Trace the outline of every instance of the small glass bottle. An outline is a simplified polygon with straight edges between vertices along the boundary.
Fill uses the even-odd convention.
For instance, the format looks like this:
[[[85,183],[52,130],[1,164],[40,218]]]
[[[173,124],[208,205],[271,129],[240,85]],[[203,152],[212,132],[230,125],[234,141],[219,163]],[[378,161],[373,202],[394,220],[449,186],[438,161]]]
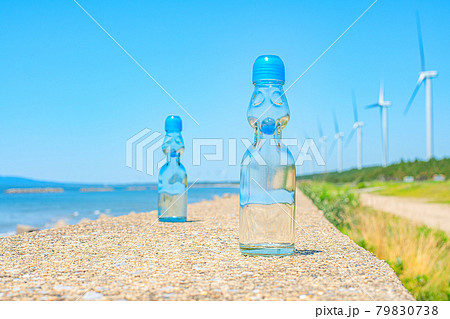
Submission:
[[[180,162],[180,156],[184,150],[184,143],[181,135],[182,127],[182,119],[178,116],[171,115],[166,118],[165,123],[165,128],[166,134],[163,142],[162,149],[167,157],[167,163],[160,169],[158,181],[158,215],[159,221],[166,222],[185,222],[187,218],[187,176],[185,168]]]
[[[241,252],[245,255],[288,255],[294,253],[295,231],[295,164],[293,156],[286,146],[281,143],[281,132],[287,124],[289,119],[289,107],[283,89],[285,78],[284,64],[278,56],[266,55],[257,58],[253,66],[253,78],[254,90],[247,113],[248,121],[254,129],[254,142],[246,151],[241,162],[239,240]]]

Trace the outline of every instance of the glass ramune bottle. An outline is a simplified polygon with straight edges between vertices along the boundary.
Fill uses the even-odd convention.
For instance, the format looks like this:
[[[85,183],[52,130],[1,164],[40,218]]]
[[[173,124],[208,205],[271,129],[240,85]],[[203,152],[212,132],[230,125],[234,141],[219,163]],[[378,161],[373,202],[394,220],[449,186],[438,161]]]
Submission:
[[[241,162],[239,239],[241,252],[245,255],[288,255],[294,253],[295,231],[295,164],[293,156],[286,146],[281,143],[281,132],[287,124],[289,119],[289,107],[283,89],[285,78],[284,62],[277,56],[271,55],[265,55],[257,58],[253,66],[253,78],[254,90],[247,113],[248,121],[254,129],[254,142],[246,151]]]
[[[160,169],[158,181],[158,215],[159,221],[166,222],[185,222],[187,218],[187,175],[184,167],[180,162],[180,156],[184,150],[184,143],[181,135],[182,127],[182,119],[178,116],[171,115],[166,118],[165,123],[165,129],[166,133],[162,147],[163,152],[167,155],[167,163]]]

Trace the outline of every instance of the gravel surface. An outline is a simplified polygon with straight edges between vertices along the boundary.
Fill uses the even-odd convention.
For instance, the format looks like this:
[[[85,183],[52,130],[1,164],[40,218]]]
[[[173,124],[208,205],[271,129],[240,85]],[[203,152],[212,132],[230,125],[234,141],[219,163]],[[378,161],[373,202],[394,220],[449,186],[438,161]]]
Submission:
[[[431,227],[440,229],[450,233],[450,205],[434,203],[429,203],[424,200],[415,198],[408,198],[392,196],[384,196],[372,194],[362,193],[360,195],[361,203],[366,206],[403,217],[419,223],[422,223]]]
[[[247,257],[240,254],[238,247],[238,196],[232,196],[188,205],[188,223],[157,223],[156,211],[110,218],[49,230],[0,238],[0,300],[373,300],[414,300],[388,265],[358,246],[332,226],[306,197],[298,191],[297,202],[296,254],[286,257]]]

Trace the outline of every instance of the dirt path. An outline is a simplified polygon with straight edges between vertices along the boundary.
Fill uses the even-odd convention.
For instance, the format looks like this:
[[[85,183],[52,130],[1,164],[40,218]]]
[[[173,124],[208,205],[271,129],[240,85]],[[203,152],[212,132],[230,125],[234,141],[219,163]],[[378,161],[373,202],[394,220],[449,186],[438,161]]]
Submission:
[[[450,233],[450,205],[443,204],[429,203],[421,199],[401,197],[391,196],[384,196],[365,193],[361,193],[360,198],[363,205],[371,207],[375,209],[398,215],[429,226],[433,228],[438,228]]]
[[[244,257],[238,249],[238,197],[234,196],[188,205],[188,223],[158,223],[156,212],[133,214],[55,229],[0,238],[0,300],[219,300],[414,300],[388,264],[357,245],[328,222],[308,198],[299,192],[297,199],[296,253],[287,257]]]

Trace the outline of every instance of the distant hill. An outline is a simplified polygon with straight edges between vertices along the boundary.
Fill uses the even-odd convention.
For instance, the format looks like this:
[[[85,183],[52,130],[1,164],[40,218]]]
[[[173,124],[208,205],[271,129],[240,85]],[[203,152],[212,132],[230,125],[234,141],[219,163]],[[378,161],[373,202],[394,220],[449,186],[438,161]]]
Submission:
[[[37,188],[56,187],[60,187],[66,189],[71,189],[85,187],[106,187],[104,186],[124,187],[134,185],[139,185],[148,186],[155,185],[154,183],[142,184],[112,184],[90,183],[71,183],[57,182],[37,180],[20,177],[0,176],[0,189],[4,190],[10,188]]]
[[[158,184],[154,183],[137,183],[115,184],[104,184],[96,183],[98,184],[82,183],[66,183],[56,182],[37,180],[20,177],[0,176],[0,193],[10,188],[37,188],[58,187],[63,188],[67,190],[80,188],[85,187],[109,187],[126,188],[131,186],[135,186],[154,187]],[[225,186],[231,184],[236,184],[240,183],[235,181],[225,182],[198,182],[194,185],[197,187],[210,187],[218,185],[222,185]]]
[[[24,187],[22,188],[31,187],[50,187],[61,186],[65,184],[61,183],[47,181],[43,181],[24,178],[20,177],[0,176],[0,188],[19,188]]]
[[[319,174],[306,175],[297,177],[298,180],[311,180],[324,181],[336,183],[361,182],[379,180],[383,181],[392,180],[401,180],[406,176],[413,176],[417,180],[422,180],[431,179],[434,174],[444,174],[448,179],[450,176],[450,158],[439,159],[441,160],[432,159],[429,161],[421,161],[417,160],[410,162],[401,161],[401,162],[384,167],[379,166],[367,167],[360,170],[356,169],[348,170],[340,173],[334,172]]]

